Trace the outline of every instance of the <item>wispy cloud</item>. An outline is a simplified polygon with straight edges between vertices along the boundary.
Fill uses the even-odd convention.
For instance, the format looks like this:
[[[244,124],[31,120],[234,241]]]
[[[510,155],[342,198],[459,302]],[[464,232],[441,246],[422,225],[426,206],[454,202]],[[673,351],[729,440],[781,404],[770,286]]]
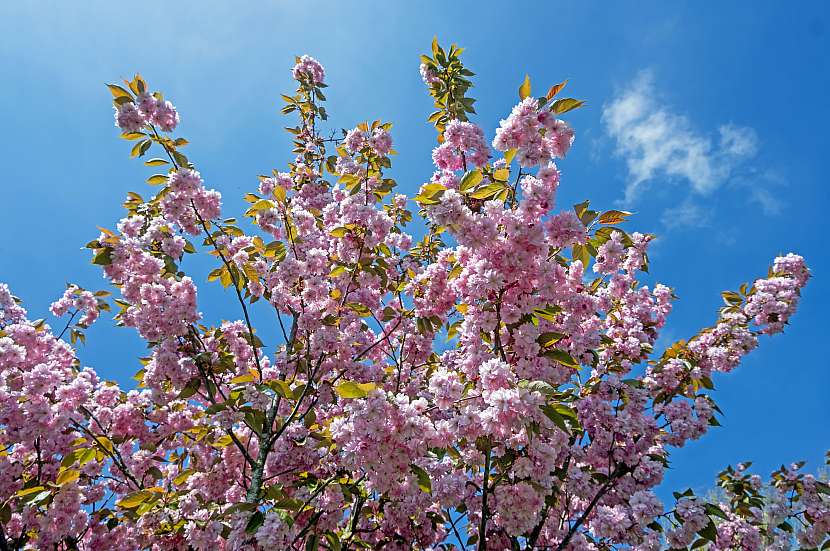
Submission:
[[[709,210],[704,208],[690,199],[687,199],[679,205],[665,210],[661,217],[661,221],[665,227],[669,229],[680,228],[688,228],[703,227],[709,224],[710,218],[710,214]]]
[[[769,191],[762,188],[756,188],[751,191],[750,199],[752,202],[757,204],[765,215],[772,216],[780,214],[784,203]]]
[[[684,114],[676,112],[659,100],[654,85],[653,75],[648,71],[641,71],[632,83],[603,108],[603,120],[608,135],[615,141],[616,151],[627,163],[628,175],[624,199],[626,203],[633,203],[649,183],[661,178],[687,183],[696,194],[708,194],[726,182],[740,165],[757,154],[758,139],[754,129],[728,124],[720,125],[717,131],[717,140],[713,141],[707,134],[694,127]]]

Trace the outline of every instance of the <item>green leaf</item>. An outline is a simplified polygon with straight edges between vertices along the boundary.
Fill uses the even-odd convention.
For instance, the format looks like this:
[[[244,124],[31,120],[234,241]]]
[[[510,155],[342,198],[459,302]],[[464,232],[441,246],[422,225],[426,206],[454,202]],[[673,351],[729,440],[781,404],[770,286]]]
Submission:
[[[447,189],[443,184],[437,183],[427,183],[422,186],[419,191],[419,195],[432,198],[439,196]]]
[[[573,430],[578,431],[582,430],[577,414],[574,410],[562,404],[542,404],[541,408],[544,414],[562,430],[569,433]]]
[[[136,143],[131,150],[130,157],[139,157],[145,154],[151,145],[152,141],[148,139],[146,139]]]
[[[58,476],[56,480],[56,484],[60,486],[78,480],[80,473],[78,470],[70,469],[61,472]]]
[[[345,381],[338,384],[333,388],[340,397],[349,399],[366,397],[370,391],[374,390],[377,386],[373,383],[357,383],[353,381]]]
[[[355,312],[362,317],[367,317],[371,316],[371,312],[368,307],[360,303],[355,302],[351,302],[346,304],[346,308],[347,307]]]
[[[738,305],[742,304],[743,300],[739,294],[732,291],[725,291],[721,293],[721,294],[724,301],[726,305]]]
[[[586,200],[581,203],[575,204],[574,209],[576,216],[581,219],[588,208],[590,201]]]
[[[432,489],[431,485],[431,481],[429,475],[426,470],[415,464],[411,464],[410,467],[412,471],[416,476],[418,481],[418,485],[421,490],[426,493],[431,494]]]
[[[584,100],[577,100],[573,98],[564,98],[554,102],[551,107],[551,111],[555,114],[561,114],[578,108],[584,105]]]
[[[550,305],[544,308],[538,308],[534,310],[534,315],[538,317],[552,322],[556,321],[556,317],[561,311],[561,307],[554,305]]]
[[[709,518],[709,523],[705,527],[698,531],[698,533],[701,537],[705,538],[713,543],[717,538],[717,529],[713,521]]]
[[[114,98],[118,98],[123,97],[127,98],[132,99],[133,97],[128,91],[121,87],[117,85],[111,84],[106,85]]]
[[[78,459],[79,466],[83,466],[91,461],[95,458],[96,452],[94,448],[85,449]]]
[[[159,158],[154,158],[146,161],[143,163],[147,166],[161,166],[169,164],[169,161]]]
[[[293,393],[289,385],[286,381],[279,379],[274,380],[270,381],[266,384],[271,388],[278,394],[284,398],[293,398]]]
[[[581,366],[575,359],[566,352],[562,350],[558,349],[552,349],[545,351],[542,355],[555,361],[561,364],[572,368],[577,369]]]
[[[115,503],[120,507],[130,509],[136,508],[155,497],[155,492],[147,490],[140,490],[127,495]]]
[[[23,498],[24,497],[33,495],[47,489],[43,486],[33,486],[35,487],[25,488],[17,491],[15,495],[17,497]]]
[[[112,264],[112,249],[108,248],[104,248],[97,253],[92,259],[92,263],[97,265],[106,266]]]
[[[474,192],[468,195],[472,198],[479,199],[488,199],[494,196],[503,190],[506,189],[504,183],[496,182],[491,184],[486,185],[478,189]]]
[[[724,520],[728,520],[728,516],[721,510],[721,508],[716,505],[709,503],[704,503],[704,508],[707,514],[718,517]]]
[[[331,551],[342,551],[342,546],[339,538],[334,532],[328,531],[330,532],[326,532],[325,537]]]
[[[153,185],[161,185],[167,183],[168,179],[168,175],[160,174],[156,174],[151,176],[146,180],[148,184]]]
[[[555,391],[552,385],[544,381],[538,380],[528,382],[526,387],[528,390],[538,392],[546,396],[552,395]]]
[[[173,480],[174,485],[181,485],[185,483],[191,475],[195,473],[195,469],[187,469],[183,471],[177,476]]]
[[[459,182],[459,192],[464,193],[473,188],[483,180],[483,176],[479,168],[474,170],[466,172]]]
[[[240,384],[249,383],[254,381],[258,379],[258,374],[252,371],[248,371],[250,372],[235,377],[231,379],[230,384]]]
[[[185,399],[189,398],[195,394],[199,389],[201,385],[201,379],[198,377],[194,377],[196,378],[191,379],[187,384],[181,391],[177,397],[177,399]]]
[[[273,193],[278,202],[283,203],[285,202],[287,195],[286,189],[280,186],[276,186],[273,191]]]
[[[549,348],[564,338],[566,335],[556,332],[544,332],[537,338],[537,342],[544,348]]]
[[[566,423],[564,418],[556,412],[554,408],[548,404],[544,404],[540,407],[543,412],[554,424],[565,432],[570,434],[570,430]]]
[[[520,85],[519,90],[519,96],[520,100],[523,100],[531,95],[531,84],[530,80],[529,75],[526,75],[524,80],[522,84]]]
[[[583,245],[579,244],[574,244],[572,247],[572,260],[579,260],[583,263],[583,267],[587,267],[589,265],[591,256],[589,251],[587,247]]]
[[[256,532],[264,523],[265,518],[262,511],[257,510],[250,518],[245,528],[246,533],[252,534]]]
[[[494,170],[493,175],[494,180],[504,182],[508,180],[509,176],[509,169],[505,168]]]

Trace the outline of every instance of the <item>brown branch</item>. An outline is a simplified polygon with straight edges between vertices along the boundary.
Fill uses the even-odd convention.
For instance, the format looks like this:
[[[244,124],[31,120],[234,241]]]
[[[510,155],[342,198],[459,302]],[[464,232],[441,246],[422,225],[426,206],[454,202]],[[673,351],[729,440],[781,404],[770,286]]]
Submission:
[[[631,468],[623,467],[618,467],[600,489],[580,516],[571,527],[565,537],[555,549],[555,551],[563,551],[581,526],[585,521],[599,501],[605,494],[613,488],[614,482],[629,472]]]

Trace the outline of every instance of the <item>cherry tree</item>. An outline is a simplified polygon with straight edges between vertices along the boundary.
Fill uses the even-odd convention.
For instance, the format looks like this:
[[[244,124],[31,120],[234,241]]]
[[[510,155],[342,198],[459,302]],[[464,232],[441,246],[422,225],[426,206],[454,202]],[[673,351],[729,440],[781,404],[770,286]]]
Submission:
[[[475,114],[470,70],[462,64],[460,47],[443,48],[435,41],[419,67],[436,109],[428,118],[439,134],[432,157],[437,170],[413,199],[394,193],[392,124],[363,121],[341,134],[327,124],[324,67],[308,55],[295,60],[296,92],[283,96],[285,114],[296,116],[290,163],[252,181],[244,217],[225,217],[219,192],[209,188],[175,132],[180,118],[174,105],[140,77],[110,87],[121,137],[132,143],[130,155],[152,168],[150,197],[129,191],[122,220],[86,245],[115,295],[71,285],[50,309],[62,322],[33,321],[6,285],[0,285],[0,549],[67,550],[447,549],[486,550],[829,549],[830,487],[795,463],[762,480],[742,464],[721,472],[715,497],[677,491],[674,503],[663,504],[655,494],[672,452],[718,425],[713,389],[716,374],[733,370],[762,337],[783,331],[811,274],[800,255],[775,257],[766,275],[723,295],[724,305],[712,325],[662,351],[653,348],[675,300],[669,286],[642,284],[652,235],[622,230],[630,212],[592,210],[587,201],[558,211],[555,200],[562,162],[574,140],[574,130],[561,118],[583,102],[562,96],[564,82],[535,97],[528,78],[519,87],[520,100],[490,138],[470,117]],[[149,347],[133,389],[123,389],[82,364],[75,349],[85,341],[85,329],[112,307],[117,325],[132,328]],[[218,320],[199,307],[193,256],[206,254],[213,267],[204,283],[223,287],[238,319]],[[415,211],[425,228],[419,240],[405,231]],[[258,331],[253,318],[273,321]]]

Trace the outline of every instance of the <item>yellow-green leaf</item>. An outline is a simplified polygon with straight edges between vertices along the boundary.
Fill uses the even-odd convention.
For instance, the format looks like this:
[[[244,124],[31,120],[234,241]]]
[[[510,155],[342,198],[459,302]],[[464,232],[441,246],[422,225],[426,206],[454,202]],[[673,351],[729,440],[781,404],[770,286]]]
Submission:
[[[445,191],[446,191],[447,187],[439,183],[429,183],[424,185],[420,188],[419,193],[420,195],[429,197],[433,197]]]
[[[253,370],[245,374],[232,378],[230,382],[232,384],[241,384],[255,381],[259,378],[259,374],[254,370]]]
[[[546,332],[541,334],[537,340],[543,348],[547,348],[551,347],[565,337],[565,335],[561,333],[555,332]]]
[[[37,486],[23,489],[17,491],[15,495],[18,497],[22,497],[29,496],[47,489],[43,486]]]
[[[95,438],[99,446],[107,451],[107,452],[112,453],[114,448],[113,449],[113,444],[111,440],[105,436],[101,435]]]
[[[509,170],[506,168],[502,168],[494,171],[493,176],[495,180],[505,182],[509,177]]]
[[[482,172],[478,169],[466,172],[459,182],[459,190],[464,193],[473,188],[482,181],[483,177]]]
[[[374,390],[377,386],[373,383],[357,383],[353,381],[345,381],[334,386],[335,391],[340,397],[349,399],[366,397],[370,391]]]
[[[94,459],[96,454],[94,448],[88,448],[79,456],[78,461],[79,466],[83,466],[88,463]]]
[[[360,303],[355,302],[351,302],[346,304],[346,308],[347,307],[355,312],[362,317],[367,317],[371,316],[371,312],[368,307]]]
[[[168,176],[161,174],[156,174],[147,178],[147,183],[151,185],[160,185],[165,184],[168,180]]]
[[[278,202],[283,203],[285,202],[286,198],[286,189],[280,186],[276,186],[273,191],[273,193]]]
[[[519,94],[520,100],[523,100],[531,95],[531,84],[529,76],[530,75],[526,75],[524,80],[522,84],[520,85],[519,90]]]
[[[116,503],[119,507],[131,509],[139,506],[148,501],[154,497],[154,492],[147,490],[141,490],[127,495]]]
[[[273,389],[276,393],[285,398],[291,398],[293,395],[292,389],[291,389],[289,384],[285,381],[280,379],[275,379],[267,383],[269,387]]]
[[[78,470],[70,469],[61,472],[58,476],[56,480],[56,485],[62,485],[76,481],[80,477],[80,473]]]
[[[114,98],[124,97],[132,99],[133,97],[128,91],[121,87],[117,85],[111,84],[106,84],[111,93]]]
[[[187,479],[196,471],[193,469],[187,469],[183,471],[177,476],[173,480],[174,485],[180,485],[187,481]]]
[[[229,446],[233,441],[230,435],[226,434],[215,441],[211,445],[216,448],[223,448]]]
[[[573,98],[564,98],[554,102],[551,107],[551,111],[556,114],[561,114],[578,108],[584,105],[584,100],[577,100]]]
[[[416,476],[418,481],[418,485],[421,490],[426,493],[431,494],[431,481],[429,475],[426,470],[419,466],[414,464],[413,463],[410,467],[412,471]]]
[[[274,205],[272,201],[265,199],[261,199],[255,203],[251,208],[250,206],[250,211],[255,212],[271,209]]]
[[[575,369],[579,369],[579,363],[571,356],[566,352],[562,350],[558,349],[553,349],[545,351],[543,355],[561,364]]]
[[[496,183],[486,185],[480,188],[469,196],[476,199],[488,199],[492,197],[501,191],[505,188],[504,184],[496,182]]]

